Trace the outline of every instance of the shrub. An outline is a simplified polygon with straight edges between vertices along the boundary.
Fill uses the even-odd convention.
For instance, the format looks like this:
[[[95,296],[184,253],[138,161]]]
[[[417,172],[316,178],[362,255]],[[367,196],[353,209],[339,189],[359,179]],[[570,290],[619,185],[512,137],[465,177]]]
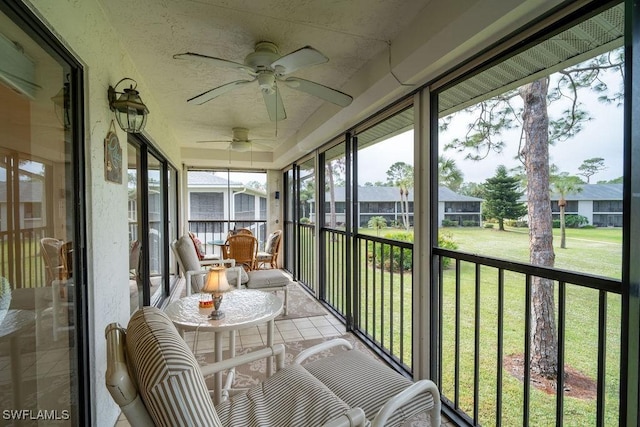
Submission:
[[[488,229],[492,229],[494,228],[494,224],[492,223],[484,223],[483,227]]]
[[[392,244],[373,242],[368,243],[368,251],[370,261],[375,255],[375,267],[382,267],[390,271],[400,271],[402,266],[402,271],[411,271],[413,266],[412,251],[401,248],[395,247]],[[411,242],[415,240],[412,232],[392,232],[386,234],[385,238],[392,240]]]
[[[588,224],[588,219],[585,217],[581,215],[566,215],[565,218],[565,223],[566,227],[573,228],[578,228],[584,226]]]
[[[560,221],[559,219],[557,220],[553,220],[552,223],[552,227],[555,228],[560,228]]]
[[[476,221],[470,220],[466,220],[462,222],[462,226],[465,227],[475,227],[479,226],[478,222]]]
[[[445,227],[457,227],[458,225],[458,221],[455,221],[447,219],[443,219],[442,222],[442,226]]]
[[[306,217],[302,217],[301,219],[300,217],[299,223],[302,224],[309,224],[311,223],[310,219]]]
[[[439,233],[438,240],[438,246],[445,249],[450,249],[454,250],[458,248],[458,246],[453,239],[453,236],[449,233]],[[452,259],[444,257],[442,260],[442,264],[443,270],[447,268],[452,264]]]

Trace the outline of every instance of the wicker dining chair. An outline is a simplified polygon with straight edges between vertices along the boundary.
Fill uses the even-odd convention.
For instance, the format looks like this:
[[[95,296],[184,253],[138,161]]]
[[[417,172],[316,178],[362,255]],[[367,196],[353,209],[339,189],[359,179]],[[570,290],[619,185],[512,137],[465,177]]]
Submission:
[[[241,228],[236,231],[236,234],[241,234],[252,235],[253,237],[253,233],[250,229],[246,228]]]
[[[227,249],[225,255],[225,259],[235,259],[237,265],[241,265],[245,267],[245,270],[253,270],[255,267],[258,244],[257,240],[254,236],[246,234],[236,234],[228,238],[225,245]]]
[[[258,251],[256,259],[256,268],[258,269],[270,267],[271,268],[277,268],[277,260],[280,247],[281,238],[282,230],[277,230],[272,233],[268,237],[264,251]]]

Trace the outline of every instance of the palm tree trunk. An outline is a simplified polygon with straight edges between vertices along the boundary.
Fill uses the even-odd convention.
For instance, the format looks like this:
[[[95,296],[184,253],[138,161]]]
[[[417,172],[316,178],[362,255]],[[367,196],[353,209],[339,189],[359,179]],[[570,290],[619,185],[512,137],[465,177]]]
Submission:
[[[560,247],[563,249],[567,248],[566,247],[566,241],[565,220],[565,208],[564,204],[560,204],[560,220],[561,238],[561,242]]]

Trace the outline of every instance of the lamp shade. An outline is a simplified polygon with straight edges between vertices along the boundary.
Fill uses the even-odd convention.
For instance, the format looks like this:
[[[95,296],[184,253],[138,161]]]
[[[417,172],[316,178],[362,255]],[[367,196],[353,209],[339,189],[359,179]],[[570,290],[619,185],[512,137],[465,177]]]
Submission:
[[[229,290],[230,288],[226,275],[226,269],[223,267],[212,267],[209,271],[207,278],[202,291],[208,293],[214,293],[225,292]]]

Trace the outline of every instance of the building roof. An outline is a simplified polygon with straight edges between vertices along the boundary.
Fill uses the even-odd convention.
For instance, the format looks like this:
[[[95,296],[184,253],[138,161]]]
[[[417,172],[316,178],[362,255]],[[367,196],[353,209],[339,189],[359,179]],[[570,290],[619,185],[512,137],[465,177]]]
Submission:
[[[197,189],[216,188],[225,189],[230,186],[234,190],[239,190],[248,194],[257,195],[263,197],[267,195],[264,190],[248,187],[243,183],[238,181],[228,180],[210,171],[190,171],[188,175],[188,189]]]
[[[244,186],[241,182],[233,181],[228,180],[222,177],[217,175],[213,172],[209,171],[189,171],[188,176],[188,186],[226,186],[228,185],[236,187],[240,187]]]
[[[570,201],[603,200],[623,200],[623,184],[583,184],[581,187],[583,191],[566,194],[565,196],[565,200]],[[558,200],[561,195],[552,192],[551,197],[552,200]]]
[[[400,197],[399,188],[394,186],[358,186],[358,202],[389,202],[400,201]],[[444,186],[440,186],[438,196],[440,202],[482,202],[484,199],[459,194]],[[337,201],[345,201],[345,187],[336,187],[335,196]],[[413,202],[414,198],[414,191],[411,189],[408,196],[408,201]],[[328,191],[325,196],[326,200],[330,200]]]
[[[481,202],[485,199],[470,196],[462,195],[453,191],[447,187],[443,186],[439,186],[438,191],[438,198],[440,202]]]

